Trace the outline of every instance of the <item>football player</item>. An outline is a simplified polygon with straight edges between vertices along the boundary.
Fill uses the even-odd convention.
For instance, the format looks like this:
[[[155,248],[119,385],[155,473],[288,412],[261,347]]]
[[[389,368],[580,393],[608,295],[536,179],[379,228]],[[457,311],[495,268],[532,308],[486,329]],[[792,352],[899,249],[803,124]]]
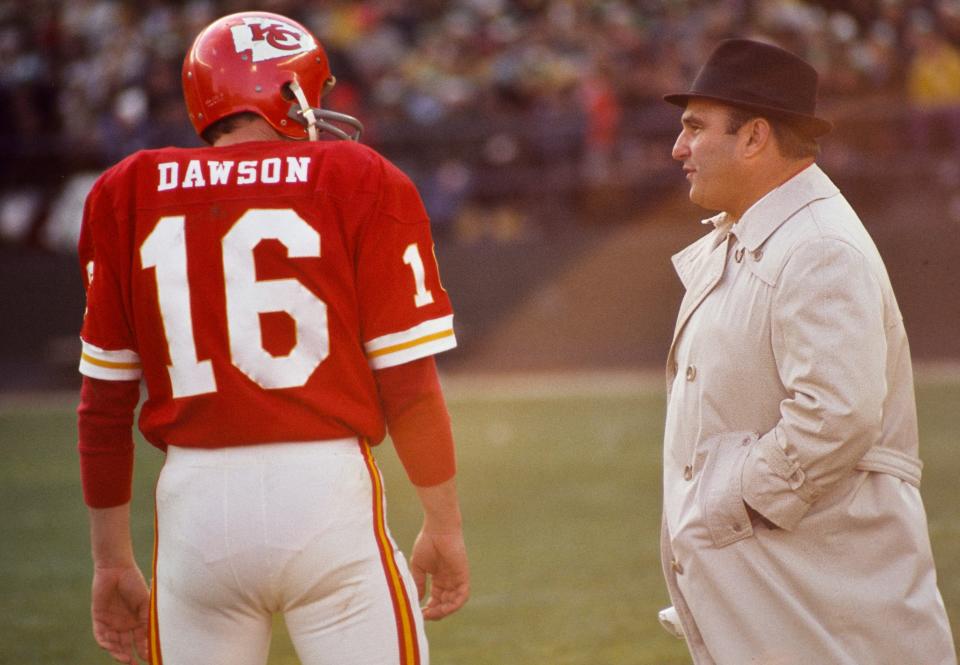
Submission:
[[[92,612],[95,640],[118,661],[198,665],[261,665],[266,662],[273,616],[281,613],[303,664],[425,664],[429,661],[422,619],[440,619],[462,607],[469,593],[469,575],[456,490],[453,438],[432,355],[455,347],[451,305],[439,278],[427,215],[411,180],[378,153],[356,142],[362,126],[352,117],[318,108],[334,82],[322,44],[301,24],[273,13],[249,12],[222,17],[198,34],[181,70],[186,104],[194,128],[210,147],[139,151],[105,172],[87,197],[79,252],[88,297],[82,336],[79,448],[84,496],[89,508],[94,566]],[[129,518],[133,463],[132,422],[142,379],[147,387],[138,425],[146,440],[167,453],[156,489],[156,527],[152,586],[148,588],[132,554]],[[388,432],[423,505],[424,520],[408,566],[386,527],[383,481],[370,451]]]

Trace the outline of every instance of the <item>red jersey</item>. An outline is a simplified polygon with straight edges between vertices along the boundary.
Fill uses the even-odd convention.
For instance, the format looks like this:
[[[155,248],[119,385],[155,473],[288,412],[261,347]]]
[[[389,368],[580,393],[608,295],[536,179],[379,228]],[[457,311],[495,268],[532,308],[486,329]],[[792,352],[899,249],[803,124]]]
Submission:
[[[140,429],[153,444],[210,447],[361,436],[378,443],[384,436],[384,420],[372,370],[398,365],[455,347],[451,306],[439,279],[427,214],[412,182],[377,152],[353,142],[300,142],[266,141],[223,147],[140,151],[109,170],[97,182],[87,199],[80,239],[80,257],[86,278],[87,308],[82,331],[83,353],[79,370],[89,377],[111,380],[145,379],[148,395],[140,414]]]

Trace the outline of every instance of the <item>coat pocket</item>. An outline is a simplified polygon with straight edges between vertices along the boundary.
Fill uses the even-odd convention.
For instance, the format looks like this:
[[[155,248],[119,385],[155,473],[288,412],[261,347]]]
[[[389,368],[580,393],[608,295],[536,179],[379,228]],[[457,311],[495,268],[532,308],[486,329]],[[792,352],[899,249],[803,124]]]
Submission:
[[[718,549],[753,535],[753,528],[743,500],[741,475],[750,448],[758,439],[757,434],[750,432],[732,432],[711,437],[701,444],[703,464],[700,474],[697,493],[699,505],[714,544]]]

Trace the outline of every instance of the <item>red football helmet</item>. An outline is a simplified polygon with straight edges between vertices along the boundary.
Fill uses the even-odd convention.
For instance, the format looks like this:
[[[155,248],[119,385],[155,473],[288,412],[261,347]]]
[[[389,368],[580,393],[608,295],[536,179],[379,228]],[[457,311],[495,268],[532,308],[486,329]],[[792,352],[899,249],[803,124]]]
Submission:
[[[327,57],[321,45],[304,26],[283,16],[265,12],[244,12],[223,17],[213,22],[198,35],[184,61],[182,72],[182,82],[187,109],[194,128],[201,135],[207,127],[224,117],[241,112],[253,112],[264,118],[277,131],[290,138],[316,140],[319,131],[326,131],[342,139],[358,140],[363,127],[359,121],[348,115],[318,108],[323,95],[333,87],[335,80],[330,71]],[[353,129],[349,134],[329,121],[347,124]]]

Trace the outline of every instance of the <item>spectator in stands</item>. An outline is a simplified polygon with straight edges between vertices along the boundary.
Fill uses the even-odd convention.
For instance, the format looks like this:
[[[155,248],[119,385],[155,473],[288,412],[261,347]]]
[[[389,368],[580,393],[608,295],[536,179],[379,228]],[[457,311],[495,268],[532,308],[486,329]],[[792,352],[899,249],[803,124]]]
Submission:
[[[907,58],[902,57],[904,16],[899,0],[883,0],[870,11],[863,2],[856,17],[821,9],[827,3],[774,0],[763,2],[679,0],[669,3],[473,0],[424,3],[404,0],[358,3],[339,0],[321,3],[269,0],[265,7],[294,16],[314,28],[330,49],[340,75],[337,104],[364,120],[367,140],[397,159],[420,162],[428,175],[447,158],[452,144],[458,144],[467,169],[483,169],[483,140],[500,131],[493,123],[509,124],[518,155],[500,174],[522,194],[523,175],[543,173],[544,164],[555,177],[574,160],[600,166],[595,173],[630,174],[635,170],[622,167],[629,154],[661,154],[643,146],[661,120],[655,99],[692,75],[704,55],[704,45],[731,34],[775,34],[798,52],[813,53],[820,70],[840,72],[836,84],[855,93],[899,84]],[[137,143],[116,144],[113,133],[91,131],[114,122],[117,97],[132,88],[144,88],[149,131],[140,138],[152,147],[181,143],[190,131],[170,109],[180,107],[179,70],[171,55],[185,50],[187,38],[217,15],[247,8],[236,0],[145,0],[136,4],[112,0],[47,0],[30,12],[17,11],[22,2],[0,0],[0,96],[11,128],[45,115],[42,136],[21,140],[26,134],[10,130],[0,139],[10,163],[19,163],[43,141],[69,159],[56,159],[64,172],[45,172],[53,182],[84,168],[101,169]],[[927,0],[939,24],[960,33],[960,21],[950,2]],[[15,186],[10,176],[21,170],[0,172],[0,191]],[[24,93],[21,83],[28,72],[40,74]],[[616,108],[637,109],[636,115],[618,112]],[[870,32],[871,11],[878,28]]]
[[[909,65],[907,76],[907,89],[911,106],[910,127],[913,147],[925,153],[934,152],[944,143],[939,139],[947,138],[951,148],[955,153],[960,150],[960,51],[948,41],[937,29],[930,18],[924,16],[914,20],[911,34],[915,51]]]

